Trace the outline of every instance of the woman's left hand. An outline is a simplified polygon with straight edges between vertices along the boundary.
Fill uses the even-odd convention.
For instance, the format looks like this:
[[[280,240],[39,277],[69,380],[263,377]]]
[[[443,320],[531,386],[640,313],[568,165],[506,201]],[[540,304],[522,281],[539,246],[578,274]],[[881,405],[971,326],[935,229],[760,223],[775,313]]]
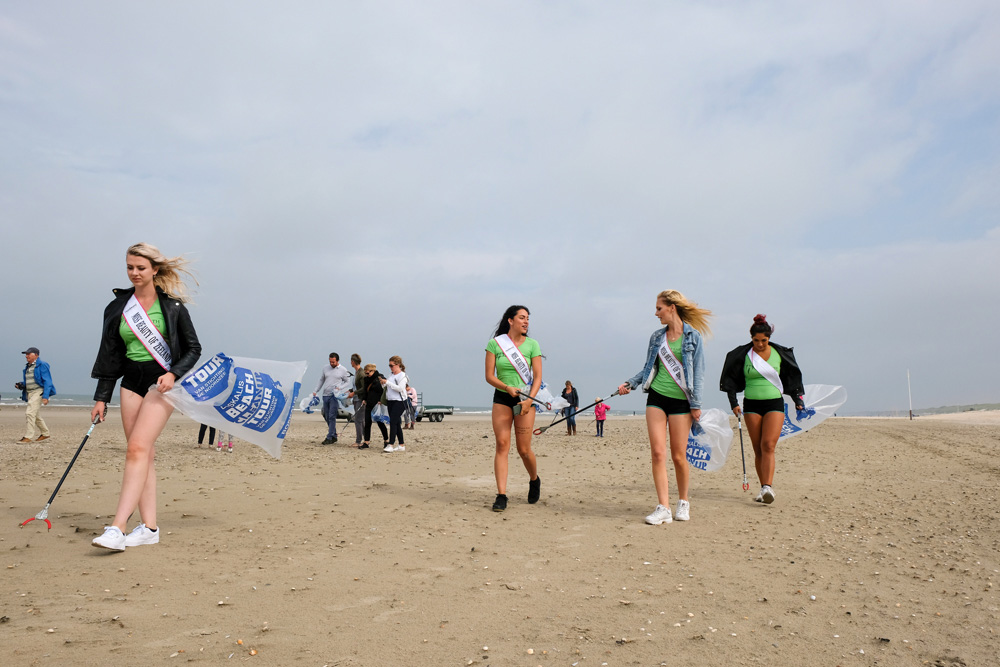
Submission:
[[[691,415],[694,421],[699,421],[702,413],[701,409],[692,409],[691,411]]]
[[[165,393],[169,391],[173,388],[175,377],[173,373],[167,372],[160,376],[157,380],[157,390],[161,393]]]
[[[387,384],[387,380],[384,378],[380,377],[379,380],[381,385],[384,386]]]
[[[530,399],[526,399],[520,402],[521,410],[521,414],[526,414],[528,410],[535,407],[534,402]]]

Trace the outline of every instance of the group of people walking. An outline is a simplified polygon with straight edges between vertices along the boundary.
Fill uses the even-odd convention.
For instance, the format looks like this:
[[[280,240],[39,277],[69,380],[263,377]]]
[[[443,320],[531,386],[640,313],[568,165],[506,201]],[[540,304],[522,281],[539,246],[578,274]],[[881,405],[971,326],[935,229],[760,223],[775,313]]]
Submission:
[[[676,290],[665,290],[656,296],[654,313],[661,325],[650,336],[643,368],[617,388],[620,396],[641,387],[647,395],[645,416],[650,446],[652,474],[658,504],[644,521],[651,525],[690,520],[690,470],[686,456],[688,437],[702,415],[705,360],[704,337],[710,335],[711,311],[698,306]],[[754,500],[768,504],[774,501],[775,448],[784,422],[784,393],[790,396],[797,409],[804,410],[802,375],[791,348],[769,343],[773,329],[762,314],[756,316],[750,330],[751,342],[727,353],[719,388],[727,393],[734,415],[746,421],[755,456],[756,469],[761,488]],[[541,386],[542,358],[538,342],[527,336],[530,314],[526,306],[515,305],[507,308],[486,348],[485,372],[487,383],[494,387],[492,421],[496,444],[494,462],[497,494],[492,510],[500,513],[508,508],[507,485],[511,425],[518,452],[529,477],[528,504],[536,503],[540,496],[540,480],[531,442],[536,409],[534,400]],[[671,511],[667,463],[667,447],[675,472],[678,500],[676,512]],[[578,406],[575,390],[568,381],[562,397]],[[604,407],[598,419],[598,432],[602,436],[606,407],[599,399],[596,407]],[[743,407],[738,406],[737,392],[744,392]],[[568,418],[568,435],[576,432]]]
[[[341,398],[351,399],[354,412],[352,420],[356,431],[354,446],[361,450],[370,448],[372,424],[376,424],[383,437],[383,453],[405,451],[403,430],[414,428],[418,397],[415,389],[409,385],[402,359],[398,356],[392,356],[389,360],[389,377],[382,375],[375,364],[362,365],[362,357],[356,353],[351,355],[352,374],[340,364],[340,355],[332,351],[329,356],[329,367],[324,367],[313,395],[322,397],[322,414],[328,426],[327,436],[321,444],[328,445],[338,442],[336,427]],[[388,429],[383,421],[377,419],[373,413],[379,410],[383,405],[388,415]]]
[[[104,310],[101,341],[91,376],[98,380],[91,420],[102,421],[119,378],[122,425],[127,443],[121,489],[113,521],[92,544],[115,551],[158,543],[161,531],[157,522],[155,444],[174,408],[163,396],[197,362],[202,349],[186,306],[185,259],[167,257],[151,244],[140,243],[127,248],[126,269],[131,288],[113,290],[115,296]],[[704,379],[704,335],[708,335],[710,313],[671,289],[657,295],[655,313],[661,325],[650,337],[644,367],[617,388],[621,395],[640,387],[647,393],[646,417],[657,506],[645,521],[655,525],[690,518],[689,470],[685,454],[688,434],[701,415]],[[541,491],[537,460],[531,448],[536,398],[542,382],[542,358],[539,343],[528,336],[530,313],[526,306],[512,305],[504,313],[486,347],[485,379],[494,389],[491,419],[495,437],[494,472],[498,491],[492,508],[499,513],[507,509],[508,458],[513,426],[515,447],[529,477],[527,503],[538,503]],[[791,349],[770,342],[772,328],[760,314],[751,328],[751,342],[728,353],[720,385],[727,394],[735,414],[746,421],[753,445],[761,488],[756,501],[773,502],[774,451],[783,421],[782,392],[791,396],[797,408],[804,409],[802,377]],[[334,352],[318,383],[329,428],[326,443],[336,442],[337,389],[348,382],[355,409],[358,448],[370,447],[373,408],[384,403],[389,414],[389,429],[377,421],[385,442],[383,451],[404,451],[403,421],[416,393],[408,386],[404,363],[398,355],[389,359],[389,377],[381,375],[373,363],[362,367],[360,355],[352,355],[353,383]],[[24,385],[26,394],[43,393],[49,385],[35,349],[29,348],[26,354],[34,383]],[[671,513],[666,463],[668,443],[679,495],[676,515]],[[126,535],[126,523],[138,507],[141,521]],[[575,405],[579,403],[571,384],[566,383]],[[736,393],[745,392],[742,408],[737,404]]]

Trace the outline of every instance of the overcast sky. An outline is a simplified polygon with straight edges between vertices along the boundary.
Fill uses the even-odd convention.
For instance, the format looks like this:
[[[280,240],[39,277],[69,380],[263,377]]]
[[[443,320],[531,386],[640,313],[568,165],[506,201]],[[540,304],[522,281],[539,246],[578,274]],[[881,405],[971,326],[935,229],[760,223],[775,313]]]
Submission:
[[[706,407],[727,407],[717,381],[726,351],[748,340],[753,315],[764,312],[777,328],[773,341],[794,346],[807,383],[842,384],[848,391],[847,413],[907,408],[906,371],[912,371],[914,407],[1000,401],[1000,5],[995,0],[830,2],[338,2],[4,3],[0,9],[0,289],[1,393],[11,395],[28,345],[40,347],[61,393],[91,393],[101,315],[114,287],[127,287],[124,250],[139,240],[192,259],[200,282],[191,311],[205,352],[309,362],[304,388],[311,390],[329,351],[360,354],[386,372],[388,356],[399,353],[427,403],[488,405],[492,392],[483,379],[484,347],[505,307],[520,302],[531,308],[531,332],[546,355],[544,377],[555,386],[571,378],[585,399],[605,395],[642,367],[658,291],[676,288],[715,314],[707,347]],[[642,409],[643,396],[615,399],[615,409]]]

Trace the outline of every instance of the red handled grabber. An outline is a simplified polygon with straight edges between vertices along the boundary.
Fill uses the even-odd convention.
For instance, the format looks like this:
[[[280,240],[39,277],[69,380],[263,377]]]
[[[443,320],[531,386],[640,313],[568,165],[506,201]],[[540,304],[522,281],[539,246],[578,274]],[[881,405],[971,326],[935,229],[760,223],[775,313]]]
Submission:
[[[67,476],[81,452],[84,446],[101,417],[95,417],[82,441],[69,464],[55,488],[45,506],[39,513],[19,524],[19,527],[23,527],[30,522],[37,519],[45,521],[49,530],[51,530],[51,523],[47,517],[49,508],[55,498]]]

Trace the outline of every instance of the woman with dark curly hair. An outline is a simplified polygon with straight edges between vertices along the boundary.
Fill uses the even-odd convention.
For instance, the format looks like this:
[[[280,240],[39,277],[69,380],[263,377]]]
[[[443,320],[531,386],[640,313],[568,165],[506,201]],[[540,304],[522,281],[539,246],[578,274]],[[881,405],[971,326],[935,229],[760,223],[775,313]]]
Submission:
[[[750,329],[751,342],[734,348],[727,354],[720,381],[720,389],[727,393],[732,410],[745,421],[755,456],[755,468],[762,487],[754,501],[770,504],[776,499],[772,486],[775,469],[775,450],[785,420],[785,405],[782,394],[791,396],[797,410],[805,410],[802,374],[794,357],[793,350],[769,341],[774,329],[762,314],[757,314]],[[743,408],[738,405],[737,392],[744,392]]]

